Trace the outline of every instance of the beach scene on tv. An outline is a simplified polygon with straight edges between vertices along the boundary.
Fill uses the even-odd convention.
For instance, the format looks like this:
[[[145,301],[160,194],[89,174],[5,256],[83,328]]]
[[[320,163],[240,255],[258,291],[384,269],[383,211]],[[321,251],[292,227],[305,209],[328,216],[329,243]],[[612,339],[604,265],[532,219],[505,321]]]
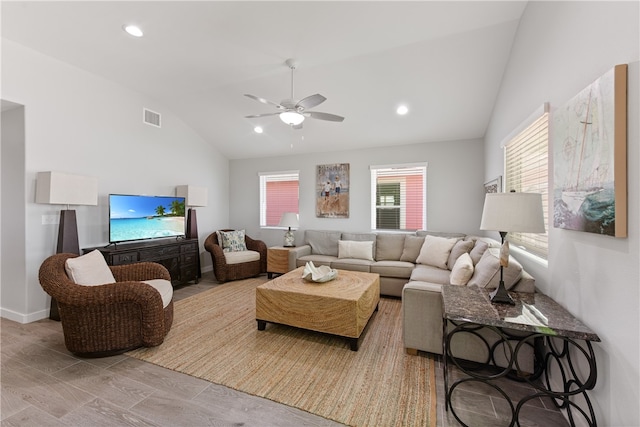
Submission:
[[[158,196],[110,195],[109,203],[110,211],[110,242],[118,242],[166,237],[181,236],[185,235],[185,201],[184,197]]]

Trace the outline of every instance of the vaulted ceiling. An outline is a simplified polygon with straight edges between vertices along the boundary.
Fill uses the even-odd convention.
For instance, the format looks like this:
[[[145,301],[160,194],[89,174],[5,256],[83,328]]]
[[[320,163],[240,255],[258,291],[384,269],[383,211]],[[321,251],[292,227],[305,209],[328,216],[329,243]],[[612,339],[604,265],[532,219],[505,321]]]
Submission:
[[[160,113],[174,113],[230,159],[236,159],[440,141],[483,138],[526,1],[431,1],[277,2],[267,1],[81,2],[5,2],[1,2],[3,37],[143,93],[162,105]],[[249,93],[278,103],[291,95],[291,72],[284,62],[290,57],[299,61],[295,74],[295,99],[319,93],[328,99],[313,110],[345,116],[343,123],[306,119],[301,130],[291,129],[275,116],[249,120],[243,116],[272,112],[276,109],[243,96]],[[123,24],[136,23],[144,32],[143,38],[135,38],[123,32]],[[409,106],[409,113],[400,117],[395,110],[400,103]],[[261,135],[253,131],[258,124],[265,130]]]

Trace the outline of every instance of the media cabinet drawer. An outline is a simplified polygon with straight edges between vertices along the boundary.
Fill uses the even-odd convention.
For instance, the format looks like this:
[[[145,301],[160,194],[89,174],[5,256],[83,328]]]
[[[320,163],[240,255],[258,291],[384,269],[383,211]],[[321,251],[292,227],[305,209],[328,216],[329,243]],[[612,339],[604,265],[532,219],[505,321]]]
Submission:
[[[192,242],[194,243],[189,243],[183,244],[180,246],[180,250],[182,253],[191,252],[197,252],[198,250],[198,243],[196,242]]]
[[[175,256],[179,255],[179,248],[176,246],[168,246],[164,247],[160,247],[147,249],[139,251],[141,260],[149,260]]]
[[[112,261],[113,265],[119,265],[133,263],[138,262],[138,252],[128,252],[124,253],[112,254]]]

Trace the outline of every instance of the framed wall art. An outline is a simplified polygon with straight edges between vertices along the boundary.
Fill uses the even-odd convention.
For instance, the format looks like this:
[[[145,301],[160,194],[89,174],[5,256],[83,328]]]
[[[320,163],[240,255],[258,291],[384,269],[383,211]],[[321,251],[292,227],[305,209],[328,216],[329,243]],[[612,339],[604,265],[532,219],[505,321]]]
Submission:
[[[627,237],[627,165],[626,160],[627,138],[627,64],[616,66],[587,87],[553,113],[554,205],[554,227],[619,237]]]
[[[485,183],[484,185],[485,193],[498,193],[502,192],[502,176],[498,176],[498,177],[492,180]]]
[[[349,163],[318,165],[316,172],[316,216],[320,218],[349,218]]]

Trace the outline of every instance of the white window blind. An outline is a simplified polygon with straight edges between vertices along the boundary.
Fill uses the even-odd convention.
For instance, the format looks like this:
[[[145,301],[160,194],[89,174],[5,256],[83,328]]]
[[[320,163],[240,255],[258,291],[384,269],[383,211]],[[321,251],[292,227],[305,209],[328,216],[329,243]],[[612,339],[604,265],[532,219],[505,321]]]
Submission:
[[[545,229],[548,230],[548,205],[549,201],[548,192],[548,113],[545,112],[506,144],[505,149],[505,191],[538,193],[542,194],[543,210],[545,222]],[[548,235],[546,231],[544,234],[528,233],[508,233],[507,238],[511,243],[539,256],[546,259],[548,252]]]
[[[371,230],[411,230],[426,229],[426,163],[419,164],[375,166],[371,166]]]
[[[282,172],[278,172],[260,173],[260,226],[265,227],[278,226],[283,213],[288,212],[299,213],[299,171],[286,171]]]

